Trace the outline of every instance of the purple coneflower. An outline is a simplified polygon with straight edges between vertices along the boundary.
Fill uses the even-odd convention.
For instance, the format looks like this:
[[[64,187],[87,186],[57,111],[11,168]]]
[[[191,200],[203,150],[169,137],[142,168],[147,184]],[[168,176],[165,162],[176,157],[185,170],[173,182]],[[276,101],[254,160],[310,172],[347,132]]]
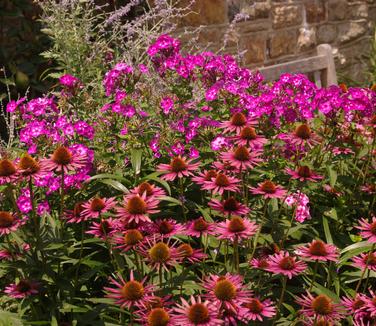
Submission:
[[[320,240],[314,240],[305,246],[300,247],[299,246],[295,252],[296,255],[306,258],[310,260],[323,261],[332,261],[337,262],[339,256],[338,249],[335,245],[327,244]]]
[[[237,201],[234,197],[230,197],[227,199],[223,200],[211,199],[208,205],[215,210],[221,212],[222,214],[230,216],[233,215],[239,216],[248,214],[251,210],[246,206]]]
[[[250,187],[250,189],[251,193],[256,194],[262,195],[265,199],[270,198],[284,198],[286,195],[287,191],[282,187],[276,184],[269,180],[267,180],[263,182],[258,184],[258,187]]]
[[[296,179],[303,182],[304,181],[309,181],[316,182],[319,180],[323,179],[323,177],[317,174],[313,171],[307,166],[300,166],[297,170],[289,169],[291,168],[286,168],[286,172],[290,175],[292,179]]]
[[[193,159],[186,159],[185,157],[177,156],[171,160],[170,164],[159,164],[156,171],[164,173],[162,174],[161,179],[169,181],[172,181],[176,179],[193,175],[192,171],[198,170],[200,163],[192,163]]]
[[[6,235],[17,230],[19,227],[26,223],[26,218],[21,219],[16,216],[16,214],[10,212],[4,211],[0,211],[0,236]]]
[[[252,221],[246,218],[242,218],[234,215],[231,219],[218,223],[216,227],[216,231],[219,239],[223,239],[230,240],[231,242],[244,240],[248,239],[256,233],[258,226]]]
[[[25,280],[21,280],[17,283],[14,283],[9,285],[5,288],[4,292],[8,294],[10,297],[19,299],[34,295],[38,293],[39,285],[39,283],[32,281],[24,279]]]
[[[284,251],[280,251],[280,252],[273,255],[269,257],[269,266],[265,268],[268,271],[277,274],[281,274],[286,276],[290,279],[295,276],[303,272],[308,266],[302,261],[297,260],[296,257],[290,256],[288,252]]]
[[[109,211],[111,209],[116,205],[116,202],[114,198],[105,198],[95,197],[93,198],[92,198],[87,202],[82,205],[83,209],[82,213],[81,211],[82,216],[86,219],[92,219],[100,217],[100,215],[104,213]]]
[[[356,228],[361,230],[360,234],[362,237],[363,238],[367,239],[368,242],[372,243],[376,243],[376,216],[373,216],[371,222],[369,222],[365,219],[364,218],[359,221],[360,226],[356,226]]]

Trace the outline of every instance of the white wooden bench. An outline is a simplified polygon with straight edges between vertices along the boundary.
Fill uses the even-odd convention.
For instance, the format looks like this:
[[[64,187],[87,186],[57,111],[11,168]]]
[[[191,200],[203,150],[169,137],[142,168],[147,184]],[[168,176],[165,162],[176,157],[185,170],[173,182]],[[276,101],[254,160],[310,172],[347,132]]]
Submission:
[[[264,76],[264,80],[269,81],[277,80],[282,73],[302,73],[308,75],[315,83],[319,88],[337,84],[337,79],[334,60],[332,52],[332,47],[328,44],[322,44],[317,46],[317,55],[280,64],[259,68],[260,73]]]

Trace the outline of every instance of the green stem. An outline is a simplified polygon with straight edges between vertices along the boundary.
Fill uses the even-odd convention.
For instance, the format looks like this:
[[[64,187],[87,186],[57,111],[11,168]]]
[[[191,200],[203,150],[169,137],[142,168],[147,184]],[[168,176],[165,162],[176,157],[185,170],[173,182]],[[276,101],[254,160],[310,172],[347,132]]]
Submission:
[[[314,282],[316,277],[318,266],[318,260],[315,261],[313,276],[311,282],[310,287],[308,292],[310,292],[312,290]]]
[[[370,251],[369,251],[367,255],[367,259],[366,266],[364,268],[360,278],[356,287],[354,297],[357,294],[359,289],[364,276],[367,269],[368,269],[368,265],[370,261],[369,256],[372,252],[373,253],[376,243],[373,243],[373,244]]]
[[[75,291],[77,290],[78,284],[78,277],[80,266],[82,261],[83,251],[84,231],[86,228],[85,227],[86,223],[84,222],[82,222],[81,227],[81,242],[80,246],[79,259],[76,270],[75,275],[75,279],[74,283]]]
[[[273,321],[273,323],[272,325],[274,326],[280,314],[280,310],[282,303],[283,302],[286,289],[287,281],[287,276],[283,276],[282,283],[282,289],[279,301],[277,305],[277,313]]]

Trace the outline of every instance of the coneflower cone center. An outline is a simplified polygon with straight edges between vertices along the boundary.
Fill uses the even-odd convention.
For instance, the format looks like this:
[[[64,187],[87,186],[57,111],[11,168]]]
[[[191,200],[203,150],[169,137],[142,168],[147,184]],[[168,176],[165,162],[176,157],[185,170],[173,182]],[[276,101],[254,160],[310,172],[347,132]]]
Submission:
[[[238,208],[238,203],[235,198],[231,197],[224,201],[223,206],[226,211],[236,211]]]
[[[57,164],[62,165],[67,165],[70,163],[71,163],[72,158],[72,154],[66,147],[62,146],[60,147],[58,147],[54,152],[52,156],[52,160]]]
[[[365,263],[372,266],[376,265],[376,254],[374,253],[369,253],[368,255],[367,253],[365,257],[364,255],[364,263]]]
[[[242,113],[240,112],[236,112],[231,118],[231,124],[234,126],[241,127],[239,126],[244,126],[247,122],[246,116]]]
[[[237,290],[234,284],[230,281],[226,279],[218,280],[214,288],[214,293],[217,298],[222,301],[227,301],[231,300],[235,298],[237,294]]]
[[[303,166],[299,167],[298,171],[298,175],[301,177],[303,177],[307,178],[311,176],[312,174],[312,173],[309,167],[307,166]]]
[[[105,203],[103,199],[99,198],[94,198],[91,203],[90,207],[92,211],[97,212],[98,212],[102,211],[105,207]]]
[[[284,270],[293,270],[295,266],[295,262],[293,258],[288,256],[288,257],[283,257],[279,263],[279,267],[283,269]]]
[[[16,286],[16,290],[22,293],[24,293],[30,290],[31,289],[31,285],[29,281],[25,280],[21,280]]]
[[[327,321],[323,318],[321,319],[316,322],[316,326],[333,326],[333,324]]]
[[[73,214],[75,217],[79,217],[83,210],[84,210],[83,203],[81,202],[77,203],[76,203],[73,210]]]
[[[10,176],[16,173],[16,168],[14,164],[9,160],[8,159],[4,159],[0,161],[0,177],[5,177]]]
[[[245,305],[250,312],[257,314],[261,313],[263,310],[263,304],[257,299],[250,299]]]
[[[230,185],[230,182],[227,176],[221,173],[219,174],[218,174],[215,180],[215,184],[218,186],[222,187],[226,187]]]
[[[153,189],[151,185],[147,182],[144,182],[140,184],[138,190],[138,194],[141,195],[146,192],[147,197],[148,196],[151,196],[153,193]]]
[[[272,194],[276,192],[276,188],[275,184],[271,181],[267,180],[268,181],[263,182],[261,186],[261,190],[265,192],[265,193]]]
[[[168,234],[172,232],[174,228],[173,224],[171,222],[167,221],[161,221],[158,227],[161,234]]]
[[[147,205],[145,201],[140,197],[138,196],[134,196],[129,199],[127,203],[127,211],[131,214],[145,214],[147,210]]]
[[[228,229],[232,232],[234,233],[241,232],[247,229],[246,228],[246,227],[242,219],[243,218],[237,217],[232,217],[228,225]]]
[[[309,253],[316,256],[326,256],[328,253],[326,249],[325,244],[321,241],[313,241],[309,247]]]
[[[311,135],[311,131],[308,125],[304,124],[303,124],[299,126],[295,129],[295,135],[300,138],[304,140],[305,140],[309,139]]]
[[[5,227],[9,227],[13,224],[14,220],[14,216],[8,212],[2,211],[0,211],[0,227],[5,228]]]
[[[266,268],[270,265],[269,264],[267,260],[268,259],[260,259],[259,262],[259,264],[258,264],[260,268]]]
[[[311,303],[312,308],[315,312],[316,313],[320,315],[327,315],[332,313],[333,311],[333,306],[330,298],[329,298],[325,295],[319,295],[312,301],[312,305]]]
[[[22,170],[26,170],[32,172],[30,173],[35,173],[39,171],[40,170],[40,166],[38,162],[28,154],[24,154],[21,159],[19,163],[19,168]]]
[[[205,181],[211,181],[211,179],[217,177],[217,172],[214,170],[210,170],[206,172],[205,177],[204,176]]]
[[[180,157],[176,157],[171,161],[170,165],[171,167],[171,171],[177,173],[184,171],[187,169],[187,165],[185,161],[181,158]]]
[[[149,254],[151,258],[154,262],[158,262],[161,263],[165,262],[169,259],[171,255],[170,248],[165,243],[161,242],[158,243],[157,243],[149,250]]]
[[[108,234],[112,231],[112,228],[110,223],[106,220],[101,219],[100,226],[103,233],[107,235]]]
[[[143,285],[140,282],[133,280],[125,283],[123,287],[122,287],[120,291],[122,296],[125,300],[134,301],[138,300],[142,298],[144,294],[144,289]]]
[[[237,148],[234,153],[234,158],[239,161],[248,161],[250,156],[249,150],[245,147],[243,146],[241,146]]]
[[[177,249],[177,250],[184,258],[191,257],[193,254],[193,248],[188,244],[181,244]]]
[[[156,308],[163,308],[163,300],[160,298],[162,297],[154,296],[150,298],[147,303],[147,308],[150,310]]]
[[[193,222],[193,228],[195,231],[202,232],[208,229],[208,225],[209,225],[203,218],[199,218]]]
[[[161,308],[155,308],[150,311],[147,318],[148,322],[148,325],[153,326],[165,326],[169,324],[170,318],[169,314],[167,313],[165,309]]]
[[[193,324],[198,325],[206,323],[210,320],[209,310],[208,309],[204,304],[200,303],[196,303],[196,304],[191,305],[188,310],[188,318]]]
[[[353,302],[352,307],[355,310],[357,310],[363,307],[365,303],[364,301],[358,298],[359,299],[357,299]]]
[[[246,140],[254,140],[258,137],[257,136],[255,129],[252,127],[245,127],[241,130],[240,134],[240,138]]]
[[[138,243],[143,240],[143,236],[141,232],[139,230],[135,229],[130,229],[128,230],[127,230],[124,236],[124,240],[125,244],[130,245],[134,245]]]
[[[370,232],[374,235],[376,235],[376,221],[374,222],[370,225]]]

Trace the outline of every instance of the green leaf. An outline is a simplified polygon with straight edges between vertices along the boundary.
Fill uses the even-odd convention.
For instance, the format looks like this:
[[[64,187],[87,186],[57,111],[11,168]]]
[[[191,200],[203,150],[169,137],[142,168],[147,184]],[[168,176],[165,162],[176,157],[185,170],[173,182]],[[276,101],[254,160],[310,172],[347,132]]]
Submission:
[[[324,294],[332,299],[333,301],[338,302],[340,301],[340,299],[337,295],[337,294],[333,292],[321,285],[315,282],[313,286],[313,292],[314,292],[318,294]]]
[[[324,216],[322,216],[323,222],[324,231],[327,243],[329,244],[333,244],[333,241],[329,226],[328,219]]]
[[[120,191],[124,193],[129,193],[128,187],[127,189],[122,183],[119,182],[119,181],[107,179],[103,179],[105,180],[100,180],[100,182],[111,186],[115,189]]]
[[[334,187],[335,183],[336,185],[337,177],[337,173],[333,168],[332,166],[328,166],[327,168],[328,170],[329,178],[329,182],[331,187]]]
[[[173,203],[177,204],[175,205],[180,205],[181,207],[182,203],[180,200],[179,200],[169,196],[162,196],[158,197],[158,198],[163,201],[167,201]]]
[[[115,179],[121,181],[127,181],[122,175],[118,175],[105,173],[106,174],[100,174],[90,177],[87,182],[89,182],[93,180],[100,179]]]
[[[131,162],[134,172],[136,175],[140,174],[141,169],[142,157],[142,149],[132,149],[131,152]]]

